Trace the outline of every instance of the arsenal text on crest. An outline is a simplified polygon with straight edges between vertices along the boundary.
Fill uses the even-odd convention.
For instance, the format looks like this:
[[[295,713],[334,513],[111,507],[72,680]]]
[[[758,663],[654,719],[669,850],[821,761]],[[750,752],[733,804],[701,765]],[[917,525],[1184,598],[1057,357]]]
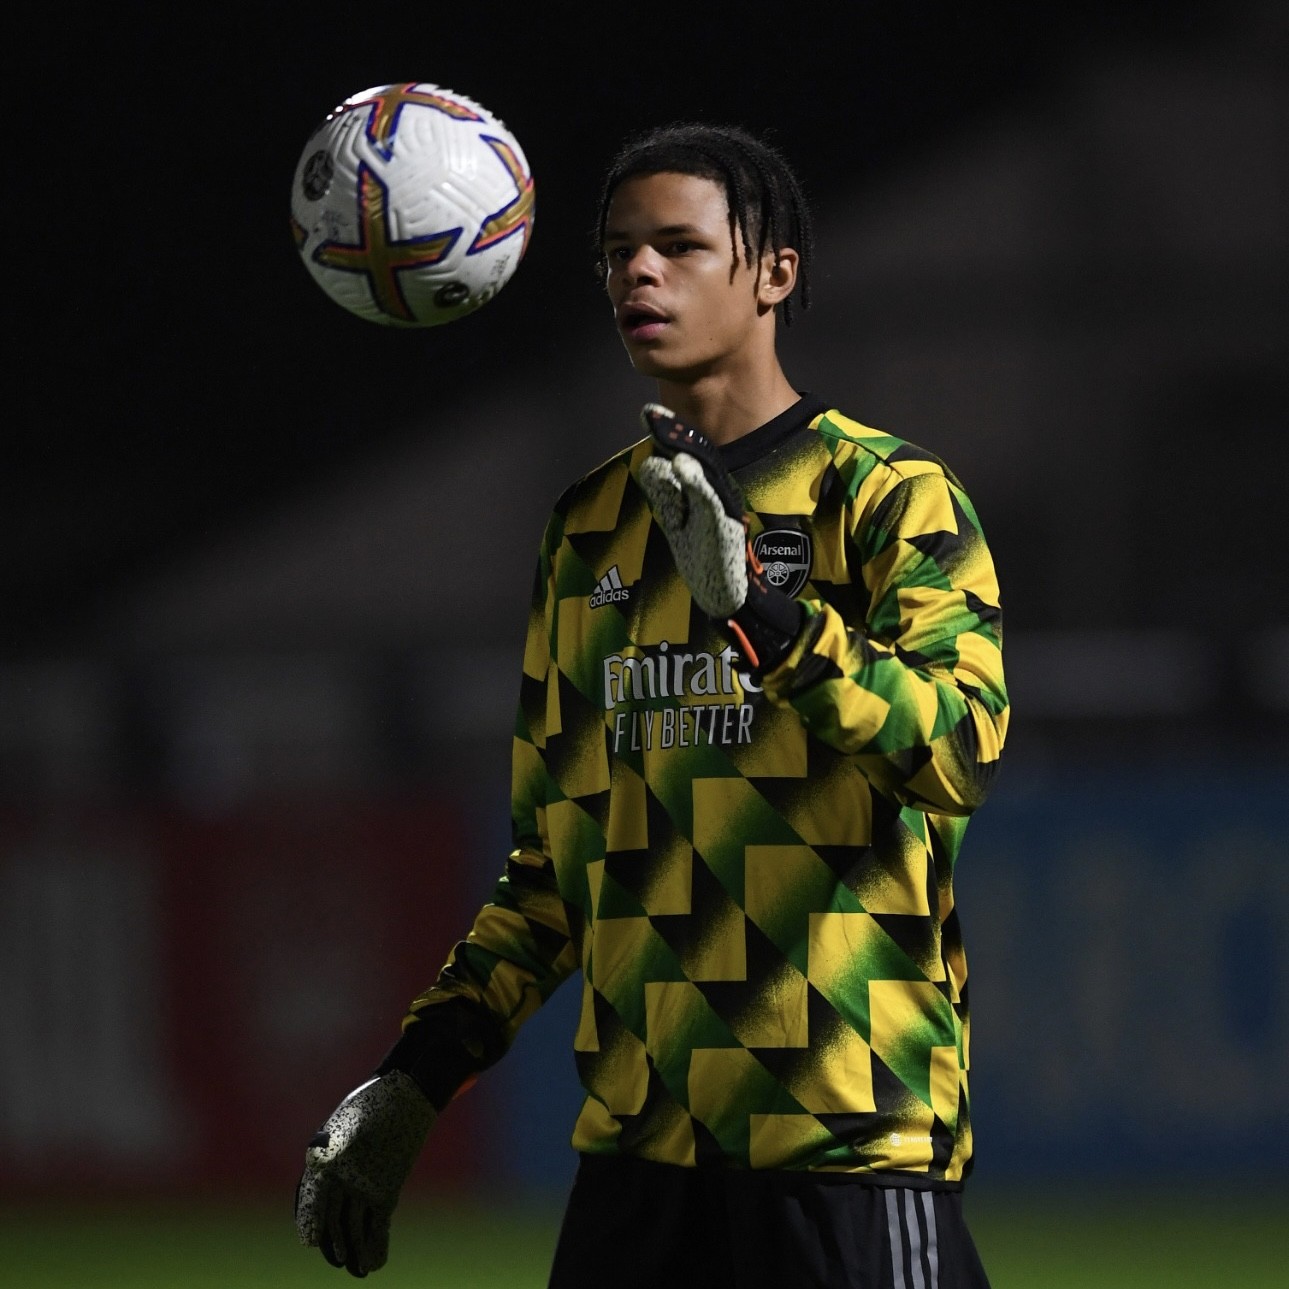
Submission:
[[[810,535],[797,529],[776,528],[763,531],[753,539],[752,550],[764,569],[768,581],[789,596],[795,596],[805,584],[809,576],[812,560],[812,545]]]

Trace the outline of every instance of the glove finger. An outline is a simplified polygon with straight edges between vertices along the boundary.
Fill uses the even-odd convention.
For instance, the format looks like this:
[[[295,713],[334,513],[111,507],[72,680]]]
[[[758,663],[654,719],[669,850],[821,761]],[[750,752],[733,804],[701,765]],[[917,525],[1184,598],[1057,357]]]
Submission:
[[[701,497],[709,506],[723,508],[702,464],[690,454],[681,453],[671,460],[672,471],[679,487],[688,495]]]
[[[346,1192],[340,1208],[338,1221],[343,1234],[345,1249],[344,1266],[353,1277],[362,1278],[366,1276],[368,1269],[364,1236],[365,1216],[369,1212],[368,1205],[352,1192]]]
[[[322,1221],[324,1194],[331,1183],[327,1181],[325,1172],[319,1168],[322,1154],[329,1144],[329,1133],[324,1129],[315,1134],[306,1147],[306,1160],[304,1169],[295,1191],[294,1210],[297,1233],[301,1242],[308,1247],[317,1247]]]
[[[650,457],[643,462],[639,471],[639,482],[658,521],[667,532],[676,532],[686,524],[688,508],[671,461],[661,457]]]
[[[680,486],[691,491],[699,492],[719,505],[721,501],[716,494],[701,461],[687,452],[677,452],[672,459],[672,470]]]
[[[298,1237],[301,1243],[308,1247],[317,1247],[317,1220],[316,1215],[317,1193],[317,1181],[307,1170],[297,1183],[294,1200],[294,1218]]]
[[[668,446],[670,433],[674,433],[674,427],[679,427],[673,412],[662,404],[650,402],[644,405],[640,413],[640,420],[645,432],[661,445]]]
[[[301,1243],[307,1247],[318,1247],[326,1226],[325,1211],[328,1193],[334,1183],[307,1167],[296,1187],[295,1216],[297,1233]]]
[[[317,1244],[325,1259],[332,1266],[340,1268],[345,1266],[347,1253],[342,1218],[345,1196],[344,1189],[332,1183],[320,1188],[318,1212],[318,1235]]]
[[[696,602],[711,617],[726,618],[734,614],[747,597],[746,539],[744,524],[726,514],[700,463],[683,453],[672,461],[675,473],[687,498],[692,519],[689,534],[691,545],[703,550],[703,557],[688,568],[686,578]]]
[[[369,1208],[367,1214],[366,1230],[364,1236],[364,1244],[367,1252],[365,1261],[368,1269],[374,1271],[384,1266],[388,1258],[391,1223],[391,1216],[386,1213],[381,1213]]]
[[[681,453],[672,462],[673,473],[678,482],[689,515],[697,517],[696,522],[701,523],[705,536],[719,541],[732,540],[741,548],[742,544],[742,521],[736,521],[729,516],[700,463],[691,456]],[[726,538],[727,527],[733,535],[731,539]]]
[[[674,474],[673,463],[670,459],[657,455],[646,457],[639,468],[639,481],[649,497],[658,496],[663,498],[678,493],[680,485]]]
[[[726,466],[718,447],[699,431],[678,422],[670,410],[658,404],[647,404],[642,412],[642,420],[660,451],[671,457],[692,456],[701,466],[714,490],[722,508],[729,517],[740,520],[747,507],[738,485]]]

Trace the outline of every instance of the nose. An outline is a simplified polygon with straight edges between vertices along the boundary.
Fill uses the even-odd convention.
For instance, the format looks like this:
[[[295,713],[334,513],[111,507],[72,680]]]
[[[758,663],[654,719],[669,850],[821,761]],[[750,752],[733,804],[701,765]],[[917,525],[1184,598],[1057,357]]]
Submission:
[[[626,283],[631,286],[656,283],[659,279],[660,257],[651,245],[646,244],[637,248],[623,265],[623,276]]]

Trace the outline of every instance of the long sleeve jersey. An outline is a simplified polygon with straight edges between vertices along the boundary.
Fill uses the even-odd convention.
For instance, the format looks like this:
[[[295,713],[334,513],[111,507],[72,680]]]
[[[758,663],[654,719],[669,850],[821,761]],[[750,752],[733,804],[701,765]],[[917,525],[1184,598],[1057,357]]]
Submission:
[[[582,1003],[573,1047],[586,1098],[572,1135],[575,1149],[693,1166],[834,1170],[907,1185],[958,1185],[969,1166],[967,971],[952,882],[967,819],[984,797],[1002,750],[1008,711],[1001,665],[1001,618],[994,569],[973,508],[958,481],[936,457],[805,397],[785,414],[721,450],[751,509],[750,539],[771,581],[804,604],[807,622],[789,656],[758,682],[692,599],[635,478],[651,444],[641,440],[574,484],[558,502],[544,536],[531,609],[513,754],[513,849],[494,895],[404,1023],[403,1064],[454,1070],[451,1083],[498,1058],[520,1026],[563,980],[580,970]]]

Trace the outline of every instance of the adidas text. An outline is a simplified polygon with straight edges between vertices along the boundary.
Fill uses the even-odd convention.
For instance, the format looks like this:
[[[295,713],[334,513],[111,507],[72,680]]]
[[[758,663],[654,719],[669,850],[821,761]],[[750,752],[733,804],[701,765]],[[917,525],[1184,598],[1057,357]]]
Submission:
[[[589,607],[593,609],[607,604],[627,602],[630,598],[630,589],[622,585],[618,566],[614,565],[601,577],[595,590],[588,599]]]

